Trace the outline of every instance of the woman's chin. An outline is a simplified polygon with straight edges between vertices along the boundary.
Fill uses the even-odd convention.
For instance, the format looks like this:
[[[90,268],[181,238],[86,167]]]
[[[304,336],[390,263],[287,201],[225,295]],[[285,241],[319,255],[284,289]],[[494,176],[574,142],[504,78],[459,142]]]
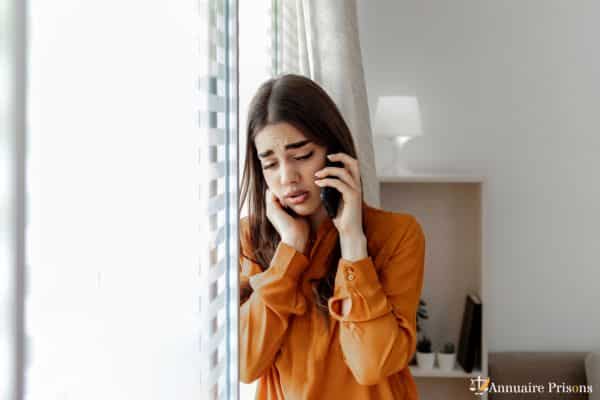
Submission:
[[[307,206],[300,205],[296,205],[291,207],[294,212],[299,216],[304,216],[302,217],[308,216],[312,214],[311,210],[306,207]]]

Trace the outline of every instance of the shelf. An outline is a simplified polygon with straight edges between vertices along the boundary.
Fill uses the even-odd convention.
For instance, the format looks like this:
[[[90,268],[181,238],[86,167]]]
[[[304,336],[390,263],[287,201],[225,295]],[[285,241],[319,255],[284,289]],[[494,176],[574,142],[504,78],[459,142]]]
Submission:
[[[464,371],[461,367],[457,365],[453,370],[449,371],[443,371],[435,366],[433,369],[424,369],[417,366],[409,366],[411,373],[414,377],[428,377],[451,378],[468,378],[473,377],[482,376],[481,370],[474,369],[473,371],[469,373]]]
[[[417,171],[380,171],[379,182],[381,209],[413,215],[420,224],[426,237],[426,249],[423,287],[421,298],[427,302],[428,320],[424,322],[425,331],[432,342],[432,348],[439,348],[446,342],[453,342],[458,350],[465,309],[465,298],[470,293],[475,293],[484,305],[487,298],[485,282],[486,278],[486,257],[489,251],[487,240],[486,209],[488,190],[485,171],[467,170],[422,170]],[[417,365],[410,365],[409,370],[414,378],[420,398],[432,400],[445,399],[473,399],[473,393],[469,391],[471,379],[488,376],[488,353],[486,341],[487,332],[484,321],[488,318],[485,307],[482,311],[480,355],[478,368],[467,373],[457,361],[452,371],[443,371],[437,366],[427,369],[421,368]],[[485,400],[488,393],[484,393],[479,400]]]
[[[467,173],[431,172],[411,172],[395,175],[379,175],[378,179],[380,183],[390,183],[413,182],[427,182],[434,183],[438,182],[443,183],[461,182],[468,183],[484,183],[485,177],[480,175]]]

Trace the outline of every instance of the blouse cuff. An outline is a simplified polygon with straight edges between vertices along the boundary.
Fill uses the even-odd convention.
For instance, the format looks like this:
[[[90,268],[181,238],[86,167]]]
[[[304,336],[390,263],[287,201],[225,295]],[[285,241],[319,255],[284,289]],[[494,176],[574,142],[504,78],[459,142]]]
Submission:
[[[329,312],[332,317],[340,321],[357,322],[372,320],[393,311],[384,292],[371,257],[367,257],[356,261],[350,261],[342,258],[339,262],[335,280],[334,294],[328,301]],[[351,298],[351,307],[349,313],[342,317],[341,305],[344,298]]]
[[[309,264],[308,258],[303,254],[299,252],[293,247],[283,242],[279,242],[278,246],[274,254],[269,267],[260,276],[260,281],[264,280],[279,279],[283,277],[288,277],[295,281],[298,281],[300,276]],[[255,279],[259,279],[258,275],[250,278],[251,283],[258,284]]]

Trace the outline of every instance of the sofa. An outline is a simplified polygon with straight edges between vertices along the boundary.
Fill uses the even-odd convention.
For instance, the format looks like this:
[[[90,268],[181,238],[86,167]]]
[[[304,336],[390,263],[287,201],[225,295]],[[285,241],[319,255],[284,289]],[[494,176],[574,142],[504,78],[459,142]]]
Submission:
[[[525,399],[529,400],[546,399],[592,400],[600,399],[600,387],[598,382],[600,370],[600,353],[576,352],[491,352],[488,356],[488,370],[490,379],[496,386],[503,385],[518,385],[529,389],[533,385],[541,385],[545,388],[543,393],[540,389],[532,390],[528,393],[504,393],[489,391],[488,400],[517,399]],[[588,385],[592,385],[592,393],[572,393],[558,392],[559,389],[563,390],[567,385],[572,387],[576,385],[584,385],[588,391]],[[586,370],[593,371],[594,376],[587,379]],[[549,390],[552,382],[556,383],[552,387],[552,394]]]

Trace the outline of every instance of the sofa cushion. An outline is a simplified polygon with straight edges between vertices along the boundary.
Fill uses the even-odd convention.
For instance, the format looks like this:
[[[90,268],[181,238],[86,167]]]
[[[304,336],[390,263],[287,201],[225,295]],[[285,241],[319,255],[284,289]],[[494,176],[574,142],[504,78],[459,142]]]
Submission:
[[[600,352],[592,352],[587,355],[585,359],[585,364],[586,374],[588,385],[591,385],[593,390],[589,395],[589,400],[600,400]]]
[[[577,400],[588,399],[587,393],[557,393],[556,387],[551,394],[548,386],[552,381],[558,385],[586,385],[586,380],[584,360],[588,352],[498,352],[489,354],[488,367],[490,379],[496,386],[501,385],[544,385],[544,393],[524,393],[520,394],[508,393],[495,393],[491,392],[487,395],[490,400],[505,399],[526,399],[530,400],[551,399],[562,399]]]

